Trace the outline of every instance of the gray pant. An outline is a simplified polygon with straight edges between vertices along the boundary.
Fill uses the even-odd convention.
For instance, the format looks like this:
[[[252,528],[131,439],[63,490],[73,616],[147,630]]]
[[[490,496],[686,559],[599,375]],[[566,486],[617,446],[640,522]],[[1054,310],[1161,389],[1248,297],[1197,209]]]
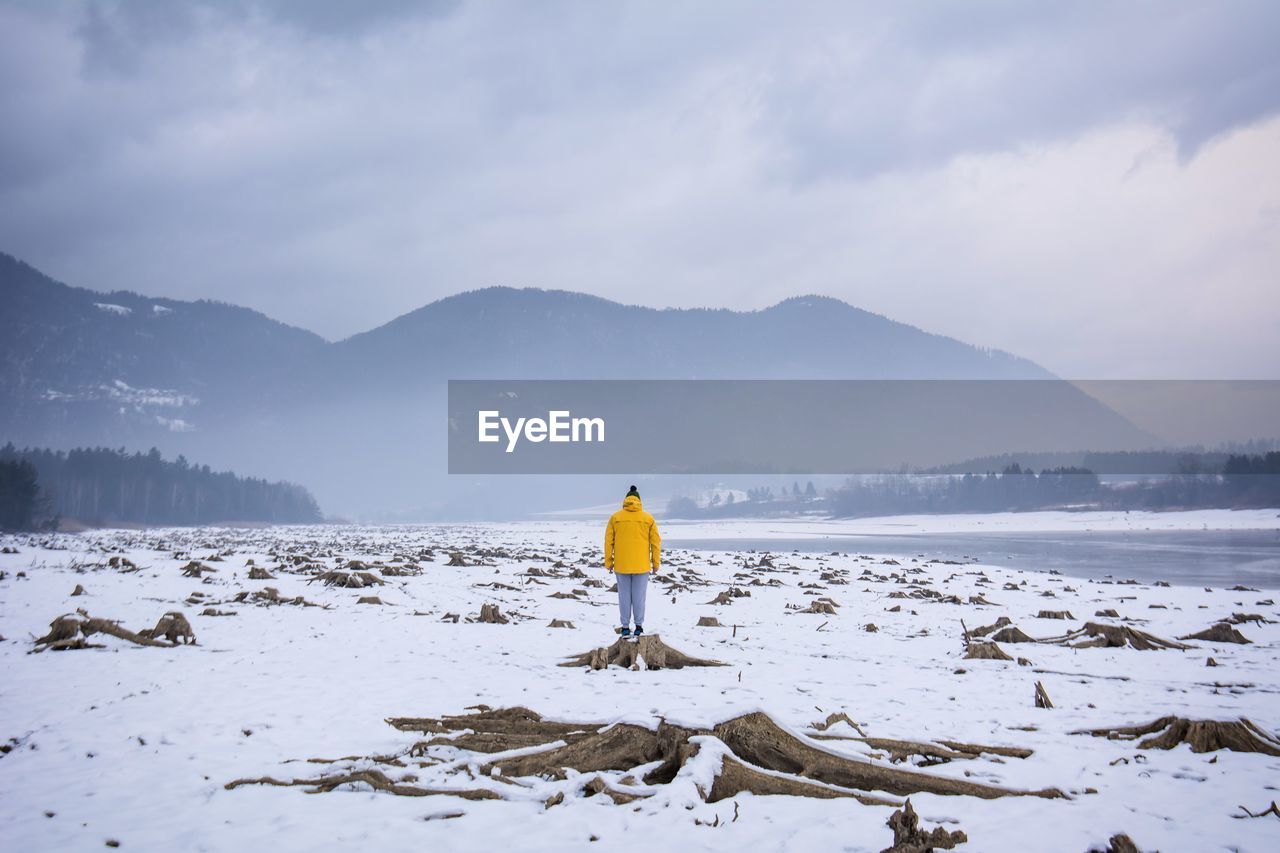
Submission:
[[[643,625],[645,614],[645,597],[650,574],[647,572],[635,574],[615,573],[618,590],[620,619],[622,627],[629,627],[634,616],[635,625]]]

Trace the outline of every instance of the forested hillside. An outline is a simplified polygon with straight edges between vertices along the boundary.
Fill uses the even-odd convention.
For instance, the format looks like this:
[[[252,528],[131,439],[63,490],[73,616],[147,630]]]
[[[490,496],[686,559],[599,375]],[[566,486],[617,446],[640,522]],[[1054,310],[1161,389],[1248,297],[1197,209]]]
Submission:
[[[154,447],[148,454],[101,448],[60,451],[41,449],[18,449],[9,444],[0,449],[0,491],[5,500],[2,525],[13,528],[40,526],[50,513],[92,524],[134,523],[176,525],[236,522],[303,523],[322,519],[316,502],[306,488],[287,482],[274,482],[211,470],[208,465],[193,466],[181,455],[174,461],[165,461]],[[32,488],[32,472],[39,488]]]

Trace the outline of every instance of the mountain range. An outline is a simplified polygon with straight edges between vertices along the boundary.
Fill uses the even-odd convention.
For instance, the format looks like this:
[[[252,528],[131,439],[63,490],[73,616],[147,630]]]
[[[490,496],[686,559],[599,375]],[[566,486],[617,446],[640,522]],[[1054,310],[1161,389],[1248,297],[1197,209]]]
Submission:
[[[567,291],[495,287],[452,295],[336,343],[245,308],[208,300],[180,301],[121,291],[103,293],[58,282],[12,256],[0,256],[0,442],[56,448],[91,446],[150,448],[255,475],[293,480],[312,488],[325,511],[371,517],[433,517],[502,504],[512,482],[473,477],[465,482],[445,477],[443,396],[446,380],[464,378],[1049,379],[1053,374],[1027,359],[936,335],[827,297],[797,296],[760,311],[646,308]],[[1151,438],[1111,411],[1081,394],[1115,433],[1117,446],[1148,444]],[[573,485],[537,483],[548,509]]]

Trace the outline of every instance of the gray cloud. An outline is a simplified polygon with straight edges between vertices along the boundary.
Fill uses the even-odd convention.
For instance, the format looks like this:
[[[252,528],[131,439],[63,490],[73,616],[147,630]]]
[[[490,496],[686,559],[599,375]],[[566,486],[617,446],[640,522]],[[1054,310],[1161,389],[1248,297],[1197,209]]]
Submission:
[[[1280,195],[1273,143],[1280,139],[1280,62],[1273,58],[1280,8],[1271,2],[775,4],[466,3],[135,2],[0,5],[0,246],[76,285],[237,302],[337,338],[452,292],[492,284],[562,287],[645,304],[760,306],[800,291],[824,292],[938,332],[1015,351],[1070,375],[1268,375],[1280,352],[1257,318],[1276,312]]]

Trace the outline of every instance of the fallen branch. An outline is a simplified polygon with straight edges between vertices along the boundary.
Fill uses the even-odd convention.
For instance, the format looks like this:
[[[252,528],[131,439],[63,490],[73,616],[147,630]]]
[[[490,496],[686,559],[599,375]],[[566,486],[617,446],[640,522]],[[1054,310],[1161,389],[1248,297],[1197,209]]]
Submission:
[[[1245,814],[1249,818],[1260,818],[1269,815],[1273,815],[1280,819],[1280,809],[1277,808],[1277,803],[1273,799],[1268,808],[1258,813],[1254,813],[1242,805],[1238,806]]]
[[[231,790],[246,785],[308,786],[308,793],[320,793],[329,792],[343,785],[361,783],[366,784],[378,791],[383,791],[401,796],[415,797],[445,795],[471,800],[488,800],[501,799],[500,794],[488,789],[430,789],[392,782],[383,772],[373,769],[317,777],[309,779],[279,780],[272,777],[244,778],[227,783],[224,789]]]

